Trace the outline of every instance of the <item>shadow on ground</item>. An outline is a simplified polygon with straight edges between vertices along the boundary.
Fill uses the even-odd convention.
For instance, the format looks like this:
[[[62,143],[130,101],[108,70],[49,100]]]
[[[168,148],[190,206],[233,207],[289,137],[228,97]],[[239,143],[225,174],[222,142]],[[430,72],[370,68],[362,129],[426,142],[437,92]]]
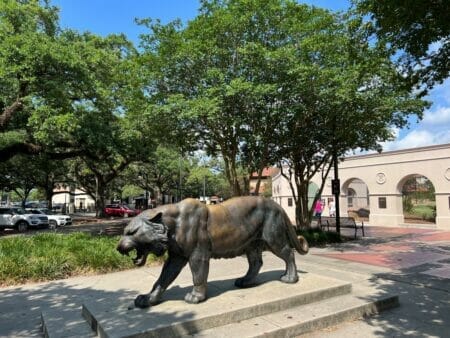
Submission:
[[[58,281],[49,283],[7,288],[0,290],[0,337],[42,337],[41,318],[41,313],[44,312],[48,314],[57,313],[59,318],[64,318],[65,314],[74,317],[81,318],[81,304],[96,304],[101,309],[111,311],[119,307],[129,307],[133,312],[133,316],[136,320],[128,323],[130,331],[140,322],[151,316],[153,321],[170,322],[186,322],[182,326],[189,331],[195,331],[194,315],[194,311],[189,311],[189,307],[196,307],[187,303],[184,311],[158,312],[158,305],[143,310],[132,306],[134,299],[139,292],[135,290],[126,289],[128,281],[124,280],[122,288],[107,287],[114,290],[106,290],[95,286],[102,283],[92,282],[90,287],[83,287],[74,280],[69,284],[63,281]],[[227,293],[237,289],[234,285],[235,278],[209,281],[208,286],[208,300],[223,296]],[[168,288],[163,296],[162,303],[166,303],[174,301],[183,301],[185,294],[192,290],[192,285],[184,286],[175,285]],[[272,270],[260,273],[255,287],[279,279],[284,270]],[[113,322],[116,317],[112,316],[107,325],[111,327],[118,326],[123,328],[123,321]],[[146,285],[140,286],[151,288],[147,281],[143,280],[140,274],[136,274],[136,278]],[[67,325],[61,321],[59,325]],[[115,283],[119,280],[117,275]]]
[[[369,284],[377,290],[380,295],[397,294],[401,303],[399,307],[362,320],[344,324],[324,331],[306,335],[308,337],[374,337],[450,337],[450,328],[449,324],[450,312],[450,242],[427,242],[426,237],[445,233],[431,230],[421,230],[416,233],[396,234],[394,228],[390,237],[366,238],[330,246],[336,254],[324,255],[336,258],[340,257],[347,261],[377,265],[392,268],[391,272],[376,273],[368,280]]]
[[[395,273],[375,275],[371,280],[381,294],[399,294],[400,307],[367,319],[364,321],[372,327],[371,331],[374,337],[449,337],[450,300],[450,284],[448,279],[441,278],[423,275],[418,267],[403,269]],[[423,269],[432,268],[434,264],[426,264],[419,267]],[[380,284],[380,279],[387,282]],[[361,336],[367,337],[367,333]]]

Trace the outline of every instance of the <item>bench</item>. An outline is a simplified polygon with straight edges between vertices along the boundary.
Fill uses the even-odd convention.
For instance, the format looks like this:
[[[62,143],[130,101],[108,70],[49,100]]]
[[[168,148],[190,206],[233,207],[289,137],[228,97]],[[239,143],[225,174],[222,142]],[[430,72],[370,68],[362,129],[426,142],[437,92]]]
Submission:
[[[340,217],[340,227],[343,228],[351,228],[355,230],[355,239],[357,236],[357,229],[361,229],[363,238],[365,236],[364,227],[364,223],[362,220],[360,224],[357,224],[354,218],[352,217]],[[325,226],[326,227],[329,232],[329,228],[332,227],[336,228],[336,217],[321,216],[319,220],[319,223],[322,230]]]

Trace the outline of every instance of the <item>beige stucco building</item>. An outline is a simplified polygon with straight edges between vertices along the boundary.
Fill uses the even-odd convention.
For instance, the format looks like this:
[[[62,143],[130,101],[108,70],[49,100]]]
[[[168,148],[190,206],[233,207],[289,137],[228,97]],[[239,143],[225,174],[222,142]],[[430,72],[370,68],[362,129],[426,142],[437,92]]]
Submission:
[[[370,207],[369,224],[377,226],[401,226],[405,224],[403,215],[402,190],[405,181],[416,175],[426,176],[435,187],[436,213],[436,228],[450,229],[450,144],[432,146],[401,150],[384,152],[380,154],[372,154],[346,157],[339,165],[338,171],[340,180],[340,216],[346,216],[349,209]],[[292,195],[287,180],[280,174],[273,177],[272,186],[272,198],[280,204],[287,212],[290,218],[295,221],[295,206],[292,200]],[[331,191],[331,179],[335,176],[332,169],[328,176],[322,195],[325,202],[324,215],[328,213],[328,201],[333,198]],[[313,185],[321,186],[321,172],[312,179]]]

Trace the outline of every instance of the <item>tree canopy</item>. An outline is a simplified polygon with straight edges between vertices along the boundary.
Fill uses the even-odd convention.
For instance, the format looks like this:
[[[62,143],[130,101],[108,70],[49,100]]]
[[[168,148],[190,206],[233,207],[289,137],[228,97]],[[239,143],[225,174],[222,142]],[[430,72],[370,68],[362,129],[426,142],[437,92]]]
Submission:
[[[185,159],[186,152],[200,149],[223,162],[223,172],[234,195],[249,194],[248,177],[273,163],[289,164],[293,182],[292,190],[297,204],[297,222],[302,225],[308,222],[307,194],[309,181],[317,173],[328,173],[333,155],[342,156],[353,149],[380,150],[379,143],[392,138],[391,127],[405,127],[409,114],[420,116],[427,103],[420,100],[419,93],[411,91],[410,79],[391,59],[393,51],[385,42],[395,35],[371,41],[373,30],[360,16],[338,14],[291,0],[203,0],[197,17],[185,24],[176,21],[166,24],[148,19],[140,20],[150,31],[141,37],[142,49],[138,50],[122,35],[99,36],[59,28],[57,10],[46,1],[30,0],[6,0],[0,3],[0,77],[0,161],[5,163],[18,154],[38,155],[51,160],[70,158],[70,177],[95,198],[100,212],[115,180],[136,175],[135,185],[145,190],[183,195],[182,185],[192,195],[200,194],[201,185],[207,181],[223,191],[220,176]],[[360,0],[360,10],[374,10],[371,1]],[[403,44],[390,42],[396,48],[403,48]],[[414,52],[405,48],[410,55],[423,56]],[[134,163],[125,176],[121,174]],[[430,79],[440,80],[431,73]],[[422,44],[434,42],[431,38]]]
[[[260,171],[264,166],[277,161],[289,162],[294,171],[296,185],[293,189],[294,196],[307,196],[307,187],[311,176],[330,167],[332,154],[343,156],[346,152],[358,148],[365,150],[379,149],[379,143],[392,138],[391,126],[404,127],[408,116],[415,113],[420,118],[426,103],[410,92],[404,78],[390,58],[391,54],[384,44],[370,42],[370,32],[360,18],[341,16],[323,9],[301,5],[294,1],[228,0],[224,1],[203,1],[199,15],[184,27],[178,22],[166,24],[146,22],[151,31],[144,41],[144,55],[147,60],[156,60],[158,67],[150,85],[155,89],[154,102],[171,107],[181,126],[188,126],[195,131],[192,140],[210,154],[222,156],[226,175],[234,195],[249,193],[239,183],[239,170]],[[307,222],[305,215],[300,222]]]
[[[358,11],[364,15],[369,15],[374,24],[375,31],[380,39],[384,39],[391,44],[394,50],[400,50],[402,54],[400,61],[404,68],[403,70],[409,74],[414,82],[424,83],[430,88],[436,83],[440,83],[450,75],[450,2],[443,0],[388,1],[368,0],[355,0],[354,2]]]
[[[8,161],[18,154],[35,155],[44,154],[50,161],[78,157],[72,173],[79,178],[78,184],[85,187],[88,192],[97,197],[99,202],[104,200],[102,193],[113,179],[132,162],[146,156],[155,149],[155,142],[151,130],[143,121],[144,91],[140,82],[136,48],[122,35],[110,35],[104,38],[92,34],[60,29],[58,25],[58,11],[46,1],[29,0],[25,1],[6,0],[0,3],[0,37],[2,47],[0,51],[0,73],[2,80],[0,87],[0,162]],[[95,184],[88,178],[93,175]],[[99,209],[105,203],[99,203]]]

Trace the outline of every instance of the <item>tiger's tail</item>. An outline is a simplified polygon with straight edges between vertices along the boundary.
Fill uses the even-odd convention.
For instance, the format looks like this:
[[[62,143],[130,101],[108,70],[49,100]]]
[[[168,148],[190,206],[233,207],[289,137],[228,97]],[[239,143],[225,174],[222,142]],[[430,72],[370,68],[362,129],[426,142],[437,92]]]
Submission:
[[[297,236],[295,228],[290,221],[286,213],[284,212],[283,211],[283,215],[285,219],[285,222],[289,239],[291,244],[296,250],[299,254],[304,255],[308,253],[309,249],[309,245],[305,237],[301,236]]]

